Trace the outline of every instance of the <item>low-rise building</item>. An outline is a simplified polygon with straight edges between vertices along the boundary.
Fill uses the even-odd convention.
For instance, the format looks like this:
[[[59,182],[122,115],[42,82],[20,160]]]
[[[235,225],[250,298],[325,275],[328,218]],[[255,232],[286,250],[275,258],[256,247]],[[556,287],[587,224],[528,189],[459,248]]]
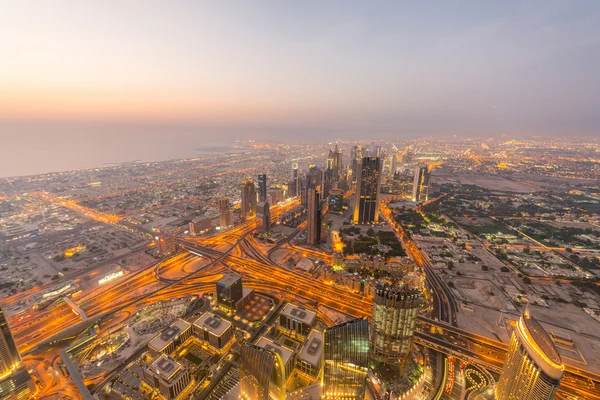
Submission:
[[[322,332],[313,329],[304,343],[303,347],[296,360],[296,365],[299,370],[314,377],[318,376],[322,367],[323,334]]]
[[[158,390],[163,397],[169,400],[178,398],[186,389],[192,381],[192,379],[186,367],[167,355],[163,354],[150,362],[144,370],[144,381],[152,388]]]
[[[192,334],[191,324],[181,319],[178,319],[150,341],[148,345],[150,353],[153,357],[157,357],[161,353],[170,354],[179,346],[187,340]]]
[[[305,337],[308,335],[315,323],[316,319],[316,313],[295,305],[291,303],[287,303],[279,314],[279,325],[282,330]]]
[[[213,348],[220,352],[233,340],[233,329],[232,324],[228,321],[223,319],[219,316],[209,312],[206,312],[196,320],[193,324],[194,333],[199,339],[207,342]]]

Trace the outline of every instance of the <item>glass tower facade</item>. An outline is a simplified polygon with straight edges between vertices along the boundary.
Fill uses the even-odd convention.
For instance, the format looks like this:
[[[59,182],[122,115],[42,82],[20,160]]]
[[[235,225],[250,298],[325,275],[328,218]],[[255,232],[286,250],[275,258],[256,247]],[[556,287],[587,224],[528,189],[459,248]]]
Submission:
[[[354,209],[353,222],[356,224],[366,224],[378,222],[379,216],[379,206],[378,202],[380,193],[380,177],[382,164],[380,157],[364,157],[357,167],[357,178]]]
[[[281,356],[277,353],[252,344],[244,344],[241,349],[240,398],[244,399],[259,400],[268,400],[272,399],[281,400],[285,400],[285,370]]]
[[[324,333],[324,353],[323,395],[325,399],[332,399],[353,400],[361,398],[364,394],[369,358],[369,346],[368,321],[364,319],[357,319],[326,329]]]
[[[20,357],[15,343],[9,328],[4,312],[0,308],[0,377],[3,377],[16,368],[20,363]]]

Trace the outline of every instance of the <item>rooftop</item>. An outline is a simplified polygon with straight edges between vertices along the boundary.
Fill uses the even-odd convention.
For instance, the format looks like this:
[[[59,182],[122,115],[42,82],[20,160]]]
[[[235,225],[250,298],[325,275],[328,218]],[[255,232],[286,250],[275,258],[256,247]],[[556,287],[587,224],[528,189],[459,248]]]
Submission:
[[[183,370],[183,366],[175,360],[168,356],[163,354],[152,362],[149,368],[150,370],[159,376],[165,381],[169,381],[181,371]]]
[[[562,364],[561,358],[555,346],[550,337],[538,321],[533,317],[525,314],[522,318],[527,329],[533,340],[548,358],[553,362],[557,364]]]
[[[298,358],[312,365],[318,365],[320,361],[323,347],[323,333],[319,331],[313,329],[304,343],[302,350],[299,355]]]
[[[256,346],[260,347],[278,354],[281,356],[284,365],[288,365],[287,364],[293,354],[293,351],[290,349],[282,346],[263,336],[261,336],[256,343]]]
[[[194,322],[194,326],[210,332],[211,333],[217,336],[221,336],[225,330],[231,326],[230,322],[221,318],[220,316],[207,312],[201,316]]]
[[[241,278],[241,276],[237,274],[233,273],[226,273],[220,280],[219,278],[218,284],[229,286],[233,285],[236,282]]]
[[[284,315],[301,322],[308,325],[312,325],[314,322],[316,317],[316,313],[295,305],[291,303],[287,303],[281,311],[281,315]]]
[[[166,347],[174,340],[183,332],[191,326],[191,324],[181,319],[177,319],[177,320],[152,339],[149,343],[149,347],[159,352],[163,351],[165,347]]]

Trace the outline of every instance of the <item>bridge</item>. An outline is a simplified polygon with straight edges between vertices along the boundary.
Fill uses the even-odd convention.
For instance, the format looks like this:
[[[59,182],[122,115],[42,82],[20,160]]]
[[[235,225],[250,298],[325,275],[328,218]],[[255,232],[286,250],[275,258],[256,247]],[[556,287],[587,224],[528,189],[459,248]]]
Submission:
[[[71,308],[73,312],[81,318],[84,322],[88,320],[88,318],[84,311],[74,302],[68,297],[64,297],[63,299],[66,304]]]

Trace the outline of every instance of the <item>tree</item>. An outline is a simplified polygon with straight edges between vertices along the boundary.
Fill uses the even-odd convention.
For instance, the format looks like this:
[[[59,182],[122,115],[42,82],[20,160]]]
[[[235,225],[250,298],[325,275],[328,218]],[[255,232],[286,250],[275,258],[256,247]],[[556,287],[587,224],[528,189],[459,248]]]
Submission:
[[[508,267],[504,266],[502,267],[501,267],[500,271],[503,272],[509,272],[510,270]]]
[[[454,268],[454,264],[453,261],[448,261],[447,268],[451,270]]]
[[[454,288],[455,284],[454,286],[454,282],[450,281],[449,280],[448,285],[450,288]]]
[[[488,271],[489,269],[489,267],[485,265],[482,265],[482,271]]]
[[[526,284],[531,284],[531,279],[528,277],[523,277],[523,282]]]

